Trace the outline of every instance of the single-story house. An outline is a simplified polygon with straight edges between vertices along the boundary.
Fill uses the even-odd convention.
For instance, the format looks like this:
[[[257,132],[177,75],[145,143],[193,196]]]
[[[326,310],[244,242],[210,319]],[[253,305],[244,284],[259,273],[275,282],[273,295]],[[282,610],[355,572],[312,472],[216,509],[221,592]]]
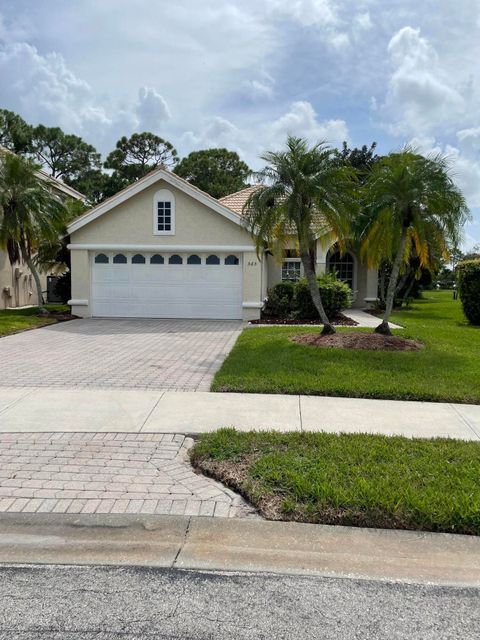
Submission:
[[[281,280],[301,278],[302,270],[299,258],[291,251],[287,252],[282,263],[278,264],[268,252],[258,257],[250,234],[243,225],[242,212],[252,187],[217,200],[168,170],[159,168],[84,214],[69,224],[72,279],[72,312],[83,317],[125,317],[235,319],[251,320],[258,318],[269,288]],[[317,273],[334,270],[351,285],[355,293],[355,305],[364,306],[364,299],[377,296],[377,271],[361,264],[351,251],[341,256],[333,247],[326,251],[318,241],[316,249]]]
[[[22,260],[12,265],[7,252],[0,248],[0,308],[14,308],[38,304],[36,289],[32,274],[26,264]],[[39,170],[37,173],[38,177],[48,183],[55,192],[62,197],[78,200],[84,200],[84,196],[77,191],[43,171]],[[43,292],[47,290],[47,274],[39,272]],[[0,153],[11,153],[11,152],[0,145]]]

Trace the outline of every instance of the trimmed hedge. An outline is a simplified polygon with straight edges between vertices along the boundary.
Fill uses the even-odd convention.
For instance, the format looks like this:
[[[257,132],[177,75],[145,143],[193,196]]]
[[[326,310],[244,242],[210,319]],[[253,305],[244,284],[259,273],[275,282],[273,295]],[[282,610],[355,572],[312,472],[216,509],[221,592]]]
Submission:
[[[476,325],[480,325],[480,259],[460,262],[457,266],[457,272],[458,290],[464,313],[470,324]]]
[[[268,316],[280,318],[286,318],[290,317],[302,320],[309,320],[318,318],[318,313],[313,303],[310,293],[307,280],[303,278],[297,282],[283,282],[276,285],[270,290],[264,312]],[[333,317],[343,309],[352,306],[352,293],[350,287],[344,282],[335,278],[334,274],[324,274],[317,277],[317,281],[324,308],[328,317]]]

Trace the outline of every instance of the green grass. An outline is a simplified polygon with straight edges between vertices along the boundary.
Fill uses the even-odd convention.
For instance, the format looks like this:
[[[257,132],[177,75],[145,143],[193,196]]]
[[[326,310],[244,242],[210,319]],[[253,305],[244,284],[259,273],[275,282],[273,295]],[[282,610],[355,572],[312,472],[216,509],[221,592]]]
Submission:
[[[406,327],[394,333],[424,342],[424,350],[409,352],[389,352],[339,349],[320,349],[292,343],[288,337],[321,330],[317,328],[267,327],[249,328],[244,331],[214,379],[212,386],[213,391],[301,394],[475,403],[480,403],[480,328],[467,325],[459,301],[454,301],[450,291],[424,292],[424,299],[415,302],[411,308],[394,314],[391,320]],[[371,331],[368,329],[341,329],[341,331]]]
[[[38,307],[31,307],[24,309],[12,309],[0,311],[0,337],[39,327],[51,324],[56,322],[54,318],[46,317],[38,317]],[[70,307],[63,305],[45,305],[49,311],[68,311]]]
[[[232,429],[224,429],[200,437],[191,452],[192,462],[196,467],[225,482],[248,498],[266,518],[329,524],[451,532],[480,535],[480,446],[476,443],[445,439],[429,440],[362,434],[296,433],[239,433]]]

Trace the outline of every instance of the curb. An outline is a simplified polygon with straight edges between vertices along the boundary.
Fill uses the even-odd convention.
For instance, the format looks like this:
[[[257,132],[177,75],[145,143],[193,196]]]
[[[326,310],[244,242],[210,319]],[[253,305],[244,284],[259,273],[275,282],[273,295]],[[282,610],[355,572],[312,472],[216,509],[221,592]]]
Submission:
[[[0,564],[102,565],[139,566],[217,571],[252,572],[340,577],[422,584],[480,587],[480,538],[472,536],[265,521],[201,517],[102,515],[26,514],[1,514],[0,519]]]

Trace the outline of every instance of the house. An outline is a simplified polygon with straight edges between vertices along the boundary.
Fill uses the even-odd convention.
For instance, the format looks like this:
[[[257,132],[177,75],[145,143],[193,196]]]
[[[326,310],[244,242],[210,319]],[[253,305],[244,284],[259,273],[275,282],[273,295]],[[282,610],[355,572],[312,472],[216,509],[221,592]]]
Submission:
[[[13,308],[38,304],[36,289],[32,274],[27,266],[23,261],[11,264],[7,252],[0,249],[0,308]],[[63,197],[78,200],[84,200],[84,196],[77,191],[57,179],[53,178],[44,171],[40,170],[37,173],[39,178],[48,182],[55,191]],[[43,291],[47,290],[47,274],[39,273]],[[0,146],[0,153],[11,153],[10,151]]]
[[[269,288],[283,279],[294,279],[303,275],[300,261],[293,251],[288,252],[282,264],[277,264],[271,255],[257,256],[254,243],[242,220],[242,211],[252,187],[217,200],[168,170],[159,168],[84,214],[69,224],[72,278],[72,313],[85,317],[135,317],[237,319],[250,320],[258,318]],[[318,241],[316,251],[317,272],[333,269],[356,290],[356,304],[363,306],[363,298],[377,296],[377,272],[360,264],[353,252],[340,256],[336,250],[325,251]]]

